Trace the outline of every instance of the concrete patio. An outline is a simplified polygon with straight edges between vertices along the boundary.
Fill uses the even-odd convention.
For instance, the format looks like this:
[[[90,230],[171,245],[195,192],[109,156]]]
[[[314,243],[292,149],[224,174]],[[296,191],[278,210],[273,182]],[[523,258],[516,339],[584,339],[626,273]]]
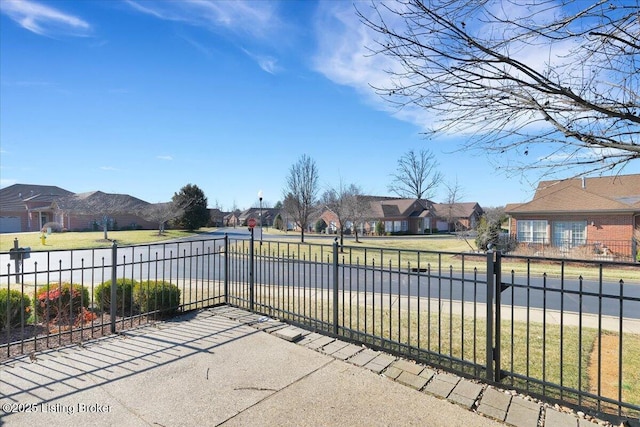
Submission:
[[[94,341],[37,354],[34,361],[27,356],[0,364],[1,425],[14,426],[47,424],[53,426],[69,425],[178,426],[245,426],[386,426],[409,425],[450,426],[487,426],[512,425],[520,427],[552,426],[593,427],[599,425],[582,417],[536,401],[389,355],[298,328],[243,310],[224,306],[186,314],[178,318]]]

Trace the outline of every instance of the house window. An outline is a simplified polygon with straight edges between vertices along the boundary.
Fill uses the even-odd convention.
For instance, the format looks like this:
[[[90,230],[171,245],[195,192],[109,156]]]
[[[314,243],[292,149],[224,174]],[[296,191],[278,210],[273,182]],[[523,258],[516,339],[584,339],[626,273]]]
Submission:
[[[586,244],[586,221],[558,221],[553,223],[553,245],[561,247],[573,247]]]
[[[385,232],[396,232],[407,231],[408,229],[408,221],[385,221]]]
[[[547,220],[517,220],[517,239],[519,242],[536,243],[545,243],[547,239]]]

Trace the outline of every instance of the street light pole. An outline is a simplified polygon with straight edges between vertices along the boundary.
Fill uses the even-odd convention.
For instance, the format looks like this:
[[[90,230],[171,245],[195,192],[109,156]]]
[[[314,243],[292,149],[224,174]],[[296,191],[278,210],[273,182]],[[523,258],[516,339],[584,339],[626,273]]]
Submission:
[[[259,190],[258,194],[260,207],[260,245],[262,245],[262,236],[263,232],[262,231],[263,225],[262,210],[262,206],[263,194],[262,190]]]

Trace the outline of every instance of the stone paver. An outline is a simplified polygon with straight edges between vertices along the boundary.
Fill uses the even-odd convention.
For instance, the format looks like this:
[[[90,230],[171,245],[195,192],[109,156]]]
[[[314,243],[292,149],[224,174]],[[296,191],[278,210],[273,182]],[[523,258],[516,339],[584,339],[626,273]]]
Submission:
[[[600,427],[600,425],[591,421],[585,419],[579,418],[578,419],[578,423],[579,427]]]
[[[442,397],[447,398],[452,391],[460,380],[457,376],[445,373],[440,373],[435,375],[431,382],[425,387],[425,391],[438,396]]]
[[[394,366],[402,370],[410,373],[416,375],[420,374],[420,373],[424,368],[425,367],[414,362],[411,362],[406,360],[400,359],[393,363],[393,367]]]
[[[421,390],[427,383],[428,379],[425,378],[418,375],[413,374],[407,371],[402,371],[400,375],[396,379],[398,382],[413,388],[417,390]]]
[[[321,337],[305,345],[307,347],[311,349],[317,350],[329,344],[334,341],[336,341],[332,338],[327,336],[321,336]]]
[[[399,368],[393,365],[391,365],[384,371],[383,375],[389,378],[393,379],[397,379],[404,371],[403,371]]]
[[[290,342],[295,342],[301,339],[303,334],[301,329],[294,327],[288,327],[277,330],[273,334],[273,335],[283,339]]]
[[[419,375],[421,377],[427,379],[427,381],[431,380],[431,378],[437,373],[431,369],[427,368],[424,368]]]
[[[312,332],[304,337],[302,340],[297,343],[304,346],[318,339],[323,337],[324,336],[320,334],[315,332]]]
[[[364,365],[364,367],[370,370],[379,374],[380,373],[389,366],[392,362],[396,360],[393,356],[382,353],[380,353],[371,361]]]
[[[332,356],[338,359],[342,360],[346,360],[352,357],[358,353],[362,351],[362,347],[358,346],[354,344],[350,344],[336,352],[332,354]]]
[[[347,361],[357,366],[364,366],[371,361],[381,353],[370,349],[365,349],[352,357]]]
[[[545,412],[544,422],[546,426],[561,427],[577,427],[578,423],[577,419],[574,415],[558,411],[552,408],[547,408]]]
[[[284,325],[284,323],[282,322],[270,319],[270,320],[258,322],[251,325],[253,327],[259,330],[267,330],[274,327]]]
[[[529,401],[519,397],[513,397],[507,413],[506,422],[517,427],[537,427],[541,406],[537,403]]]
[[[449,396],[448,399],[468,409],[471,409],[482,391],[483,387],[481,384],[478,384],[465,379],[462,379],[455,387]]]
[[[334,353],[348,346],[349,344],[345,342],[338,340],[336,340],[332,342],[321,348],[320,351],[326,354],[332,355]]]
[[[271,325],[263,330],[268,333],[273,333],[278,330],[285,328],[288,326],[288,325],[284,323],[276,324],[278,323]]]
[[[491,388],[486,388],[482,396],[478,409],[479,412],[490,417],[501,421],[505,420],[512,396],[502,391]]]

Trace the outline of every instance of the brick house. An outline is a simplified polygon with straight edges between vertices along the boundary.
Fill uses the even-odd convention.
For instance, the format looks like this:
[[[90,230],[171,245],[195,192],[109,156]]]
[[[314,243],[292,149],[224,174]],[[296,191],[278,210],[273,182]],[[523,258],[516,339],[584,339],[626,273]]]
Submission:
[[[210,208],[209,210],[208,208],[209,214],[209,221],[208,226],[216,227],[220,227],[224,226],[226,213],[217,208]]]
[[[92,192],[72,194],[58,198],[51,203],[51,207],[54,213],[54,222],[61,224],[63,228],[72,231],[102,229],[103,220],[107,219],[108,229],[120,229],[124,228],[135,229],[155,229],[159,225],[145,219],[138,213],[151,204],[147,202],[129,195],[106,193],[99,191]]]
[[[482,209],[478,203],[472,202],[468,203],[438,204],[425,199],[411,199],[388,197],[364,196],[357,196],[365,200],[368,206],[368,211],[365,215],[366,219],[362,224],[357,224],[359,234],[371,234],[375,233],[377,223],[382,222],[385,233],[398,234],[422,234],[439,231],[470,229],[474,228],[483,213]],[[329,233],[335,232],[339,225],[338,217],[330,210],[325,208],[320,216],[325,222]],[[345,228],[350,229],[355,224],[347,223]]]
[[[240,212],[237,216],[237,225],[246,226],[249,218],[254,218],[257,222],[259,227],[261,223],[265,227],[273,226],[274,220],[277,215],[280,211],[279,209],[271,208],[267,208],[263,207],[262,209],[258,208],[249,208],[244,211]]]
[[[43,225],[54,220],[54,212],[51,205],[53,201],[61,197],[74,194],[67,190],[54,186],[22,184],[15,184],[10,186],[0,189],[0,233],[39,231]]]
[[[157,228],[158,224],[146,220],[138,214],[149,203],[131,196],[122,194],[110,194],[97,191],[77,194],[55,186],[20,184],[16,184],[0,189],[0,233],[17,232],[33,232],[40,231],[45,224],[53,222],[70,231],[91,230],[98,228],[106,215],[109,228],[136,228],[153,229]]]
[[[437,220],[436,225],[438,231],[463,231],[475,229],[481,218],[484,212],[478,203],[474,202],[464,202],[462,203],[442,204],[438,203],[434,203],[432,207],[436,215]]]
[[[532,200],[526,203],[506,205],[505,211],[509,216],[509,233],[521,243],[559,248],[567,254],[576,254],[593,253],[596,257],[609,259],[618,257],[635,259],[637,252],[637,243],[640,239],[640,174],[599,177],[540,182]],[[582,249],[582,253],[577,252],[578,247]]]

